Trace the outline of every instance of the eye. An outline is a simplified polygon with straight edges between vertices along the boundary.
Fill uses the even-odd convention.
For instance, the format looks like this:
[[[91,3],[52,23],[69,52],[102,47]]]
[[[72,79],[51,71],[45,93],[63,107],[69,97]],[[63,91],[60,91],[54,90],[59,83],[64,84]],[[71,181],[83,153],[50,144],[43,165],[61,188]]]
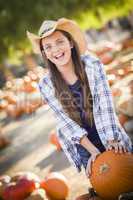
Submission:
[[[64,42],[64,40],[59,40],[58,39],[57,44],[63,44]]]
[[[45,47],[44,45],[44,50],[50,50],[51,48],[51,46],[50,45],[46,45]]]

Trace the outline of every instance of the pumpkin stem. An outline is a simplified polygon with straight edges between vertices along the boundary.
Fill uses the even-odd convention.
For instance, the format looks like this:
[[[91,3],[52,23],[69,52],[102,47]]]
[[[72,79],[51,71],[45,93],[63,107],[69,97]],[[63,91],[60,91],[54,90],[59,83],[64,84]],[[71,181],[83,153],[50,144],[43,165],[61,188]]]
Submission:
[[[107,172],[109,169],[109,164],[108,166],[105,162],[104,164],[100,166],[100,171],[99,169],[100,173],[101,174]]]

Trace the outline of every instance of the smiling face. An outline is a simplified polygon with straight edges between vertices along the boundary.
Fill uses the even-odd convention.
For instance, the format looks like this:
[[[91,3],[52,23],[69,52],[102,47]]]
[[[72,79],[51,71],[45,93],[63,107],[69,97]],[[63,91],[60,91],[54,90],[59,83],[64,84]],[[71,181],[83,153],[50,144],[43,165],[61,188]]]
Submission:
[[[65,35],[60,31],[56,31],[51,34],[52,35],[45,37],[47,38],[43,38],[42,43],[45,54],[47,58],[48,59],[57,66],[59,67],[69,65],[72,59],[71,56],[71,51],[72,45],[71,43]]]

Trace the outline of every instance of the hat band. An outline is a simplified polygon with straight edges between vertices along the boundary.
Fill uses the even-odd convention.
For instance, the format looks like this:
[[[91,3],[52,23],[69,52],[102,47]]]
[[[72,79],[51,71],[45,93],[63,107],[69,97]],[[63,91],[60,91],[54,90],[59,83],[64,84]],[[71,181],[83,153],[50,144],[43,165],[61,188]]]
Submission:
[[[50,27],[46,29],[40,34],[40,36],[44,36],[42,35],[49,31],[53,29],[53,27]]]

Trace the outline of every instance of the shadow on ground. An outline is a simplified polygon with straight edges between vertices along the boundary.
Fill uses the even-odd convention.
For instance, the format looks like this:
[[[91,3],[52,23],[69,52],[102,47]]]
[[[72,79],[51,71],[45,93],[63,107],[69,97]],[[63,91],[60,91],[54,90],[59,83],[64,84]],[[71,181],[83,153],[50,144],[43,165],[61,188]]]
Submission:
[[[63,152],[63,151],[55,151],[53,152],[48,156],[44,159],[38,163],[37,164],[36,166],[40,168],[40,170],[42,170],[46,167],[52,164],[52,166],[50,170],[51,171],[60,171],[69,167],[70,165],[64,153]]]

